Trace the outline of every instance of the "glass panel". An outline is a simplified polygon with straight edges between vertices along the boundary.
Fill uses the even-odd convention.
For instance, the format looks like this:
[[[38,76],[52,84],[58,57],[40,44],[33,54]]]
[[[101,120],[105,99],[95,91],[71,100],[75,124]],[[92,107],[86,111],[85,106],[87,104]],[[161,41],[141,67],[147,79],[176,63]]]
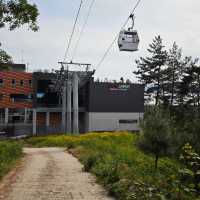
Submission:
[[[134,124],[138,123],[138,120],[119,120],[119,123],[122,124]]]
[[[0,79],[0,87],[4,86],[3,85],[3,79]]]

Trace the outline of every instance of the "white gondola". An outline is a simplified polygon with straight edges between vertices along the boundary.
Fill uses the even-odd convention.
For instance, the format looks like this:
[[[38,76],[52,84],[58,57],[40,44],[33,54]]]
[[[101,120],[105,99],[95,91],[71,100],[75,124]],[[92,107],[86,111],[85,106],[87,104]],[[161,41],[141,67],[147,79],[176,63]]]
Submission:
[[[135,30],[133,30],[134,24],[134,16],[132,15],[129,17],[133,20],[133,24],[132,27],[128,28],[128,30],[123,29],[123,30],[120,31],[119,36],[118,42],[119,50],[122,51],[131,51],[129,52],[137,51],[139,46],[139,39],[138,32]]]

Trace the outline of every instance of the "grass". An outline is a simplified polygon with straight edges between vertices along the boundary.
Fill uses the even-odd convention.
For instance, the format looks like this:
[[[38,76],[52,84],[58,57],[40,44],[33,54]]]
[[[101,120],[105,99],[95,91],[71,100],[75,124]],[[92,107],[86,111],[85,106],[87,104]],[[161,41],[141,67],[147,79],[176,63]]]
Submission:
[[[53,147],[57,146],[70,148],[72,153],[83,163],[85,171],[91,172],[97,176],[99,182],[105,186],[113,196],[120,200],[135,200],[133,199],[148,200],[150,199],[155,200],[177,200],[179,199],[184,200],[195,199],[191,194],[180,190],[177,185],[177,176],[180,165],[177,161],[170,158],[163,158],[159,160],[158,170],[155,170],[154,165],[154,157],[151,155],[147,155],[137,148],[136,144],[139,136],[134,134],[122,132],[120,133],[94,133],[78,136],[68,136],[64,135],[60,136],[36,137],[30,138],[25,141],[26,144],[37,147]]]
[[[16,162],[22,155],[22,145],[18,142],[4,141],[0,141],[0,179],[14,166]]]

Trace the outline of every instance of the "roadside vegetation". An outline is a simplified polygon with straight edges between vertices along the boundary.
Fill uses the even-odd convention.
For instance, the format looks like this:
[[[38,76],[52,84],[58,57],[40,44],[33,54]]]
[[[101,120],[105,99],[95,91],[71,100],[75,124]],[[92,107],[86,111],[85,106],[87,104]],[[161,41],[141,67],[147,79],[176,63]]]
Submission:
[[[22,155],[22,145],[18,142],[4,141],[0,141],[0,179],[15,165],[17,161]]]
[[[64,147],[68,147],[69,151],[79,159],[83,163],[85,171],[91,172],[97,176],[99,182],[105,186],[111,194],[120,200],[132,200],[136,199],[145,200],[153,199],[158,200],[187,200],[192,199],[190,200],[198,199],[195,187],[192,181],[192,169],[189,169],[189,161],[184,159],[189,156],[186,154],[193,151],[190,146],[185,147],[184,152],[181,159],[188,163],[188,165],[173,157],[162,154],[156,169],[155,168],[155,155],[150,152],[147,153],[141,149],[139,143],[143,136],[124,132],[118,132],[116,133],[94,133],[78,136],[64,136],[66,135],[59,136],[37,137],[30,138],[25,141],[26,144],[37,147],[52,147],[57,146]],[[190,181],[183,182],[188,176]]]

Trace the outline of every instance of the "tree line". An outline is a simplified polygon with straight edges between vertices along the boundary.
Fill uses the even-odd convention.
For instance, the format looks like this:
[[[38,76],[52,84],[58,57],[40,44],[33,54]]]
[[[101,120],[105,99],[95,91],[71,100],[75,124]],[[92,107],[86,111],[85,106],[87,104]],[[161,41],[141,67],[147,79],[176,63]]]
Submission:
[[[134,73],[137,77],[141,83],[145,84],[146,88],[145,93],[148,102],[154,102],[155,105],[174,106],[185,106],[200,107],[200,67],[198,58],[193,58],[190,56],[183,56],[181,48],[174,42],[171,48],[168,51],[163,44],[163,41],[160,35],[155,37],[147,50],[150,56],[145,57],[141,57],[136,61],[137,69]]]
[[[191,56],[183,56],[182,49],[174,42],[171,48],[168,51],[163,44],[163,41],[160,35],[159,35],[154,38],[152,43],[149,46],[147,50],[149,54],[147,57],[141,57],[135,61],[137,66],[137,70],[134,73],[141,83],[145,84],[146,108],[144,118],[140,123],[141,131],[141,138],[139,145],[142,149],[155,155],[155,165],[157,169],[158,158],[163,155],[167,155],[168,154],[177,157],[185,144],[191,145],[197,153],[200,153],[200,68],[199,59]],[[198,176],[198,184],[200,180],[200,176]],[[200,192],[200,188],[198,188],[198,192]]]

